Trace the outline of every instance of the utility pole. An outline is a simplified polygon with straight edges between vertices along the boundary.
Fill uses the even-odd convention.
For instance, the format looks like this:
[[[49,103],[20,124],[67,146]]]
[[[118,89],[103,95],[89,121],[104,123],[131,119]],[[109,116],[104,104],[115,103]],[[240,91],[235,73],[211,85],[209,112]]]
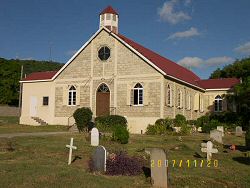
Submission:
[[[49,59],[51,63],[52,61],[52,42],[50,40],[49,45],[49,57],[50,55]]]
[[[19,106],[18,104],[19,110],[19,119],[21,116],[21,112],[22,98],[22,83],[20,83],[19,90]],[[20,82],[22,80],[23,76],[23,65],[21,65],[21,69]]]

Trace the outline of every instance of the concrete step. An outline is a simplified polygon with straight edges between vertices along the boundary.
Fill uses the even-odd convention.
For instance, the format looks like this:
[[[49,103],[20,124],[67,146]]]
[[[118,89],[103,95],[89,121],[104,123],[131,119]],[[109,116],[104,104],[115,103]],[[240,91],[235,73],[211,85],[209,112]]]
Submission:
[[[38,123],[38,124],[43,125],[48,125],[48,123],[40,118],[38,117],[30,117]]]

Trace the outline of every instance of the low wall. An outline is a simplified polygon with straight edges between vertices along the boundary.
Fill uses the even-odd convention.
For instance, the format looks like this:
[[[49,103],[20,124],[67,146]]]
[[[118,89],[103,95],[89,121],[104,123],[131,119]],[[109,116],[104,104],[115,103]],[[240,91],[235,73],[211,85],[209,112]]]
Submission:
[[[19,116],[19,109],[18,107],[4,106],[0,106],[0,116]]]

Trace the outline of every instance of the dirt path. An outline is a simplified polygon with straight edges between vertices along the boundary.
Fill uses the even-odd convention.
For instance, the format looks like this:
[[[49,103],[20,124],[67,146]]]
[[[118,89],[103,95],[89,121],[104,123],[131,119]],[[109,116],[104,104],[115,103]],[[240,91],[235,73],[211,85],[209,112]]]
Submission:
[[[0,138],[9,138],[18,137],[33,136],[42,136],[53,135],[64,134],[68,134],[72,132],[35,132],[33,133],[12,133],[0,134]]]

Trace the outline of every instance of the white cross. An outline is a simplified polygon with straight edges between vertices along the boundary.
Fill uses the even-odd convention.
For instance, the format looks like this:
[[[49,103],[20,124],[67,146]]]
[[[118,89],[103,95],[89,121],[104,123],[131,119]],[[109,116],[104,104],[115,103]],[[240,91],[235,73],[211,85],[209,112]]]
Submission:
[[[77,149],[77,147],[75,146],[73,146],[73,138],[71,138],[70,143],[70,145],[66,145],[66,147],[70,149],[69,152],[68,166],[69,164],[70,166],[72,159],[72,149]]]
[[[202,153],[203,152],[206,152],[207,154],[207,160],[211,160],[212,156],[212,153],[218,153],[218,149],[214,149],[213,147],[213,143],[210,141],[209,140],[206,144],[206,147],[205,144],[200,145],[205,148],[201,148]]]

